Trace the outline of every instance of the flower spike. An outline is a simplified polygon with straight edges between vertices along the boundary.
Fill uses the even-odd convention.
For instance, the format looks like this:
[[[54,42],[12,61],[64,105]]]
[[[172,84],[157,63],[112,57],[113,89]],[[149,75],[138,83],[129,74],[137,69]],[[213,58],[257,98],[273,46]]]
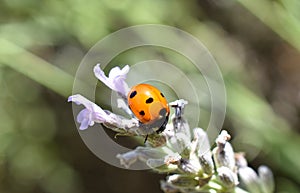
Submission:
[[[129,168],[138,162],[142,162],[154,171],[168,174],[165,181],[161,181],[161,189],[166,193],[194,193],[199,192],[222,193],[226,192],[245,193],[255,192],[266,193],[274,193],[274,179],[271,170],[265,166],[258,167],[258,173],[248,166],[244,153],[235,153],[230,141],[231,137],[227,131],[223,130],[219,135],[215,141],[216,146],[212,149],[208,136],[206,131],[200,128],[191,128],[184,116],[184,107],[189,103],[182,98],[168,104],[174,111],[173,115],[170,115],[171,121],[167,122],[163,131],[159,132],[155,132],[153,126],[141,122],[136,118],[131,110],[128,106],[127,98],[128,86],[125,80],[129,70],[128,64],[123,68],[116,67],[111,70],[107,77],[98,63],[94,68],[94,73],[96,77],[110,88],[118,93],[121,97],[116,100],[118,108],[123,109],[131,119],[103,109],[93,102],[78,94],[69,97],[67,102],[72,102],[85,107],[77,116],[77,120],[80,124],[80,130],[84,130],[96,123],[100,123],[118,133],[115,135],[140,136],[148,136],[147,142],[131,151],[116,155],[123,167]]]

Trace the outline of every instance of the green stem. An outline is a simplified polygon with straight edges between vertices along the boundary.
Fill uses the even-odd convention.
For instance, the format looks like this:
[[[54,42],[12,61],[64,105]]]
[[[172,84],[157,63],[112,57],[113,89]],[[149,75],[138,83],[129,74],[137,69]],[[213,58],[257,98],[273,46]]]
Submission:
[[[238,2],[251,12],[280,36],[290,44],[300,51],[300,40],[299,36],[300,32],[300,22],[290,13],[278,2],[274,1],[258,0],[236,0]]]
[[[66,97],[71,95],[74,78],[69,74],[65,72],[53,65],[33,54],[9,41],[0,38],[0,63],[6,65],[45,86],[51,89],[61,95]]]
[[[239,128],[243,134],[253,141],[258,141],[263,143],[264,147],[268,148],[272,147],[272,151],[266,150],[273,163],[276,163],[278,168],[283,172],[294,177],[297,182],[300,182],[299,170],[300,166],[300,158],[299,154],[300,140],[300,136],[292,130],[286,121],[276,115],[268,104],[248,89],[232,80],[231,81],[227,80],[226,82],[228,101],[228,109],[227,114],[231,117],[233,121]],[[258,145],[258,149],[262,147],[257,143],[253,142],[252,145]]]

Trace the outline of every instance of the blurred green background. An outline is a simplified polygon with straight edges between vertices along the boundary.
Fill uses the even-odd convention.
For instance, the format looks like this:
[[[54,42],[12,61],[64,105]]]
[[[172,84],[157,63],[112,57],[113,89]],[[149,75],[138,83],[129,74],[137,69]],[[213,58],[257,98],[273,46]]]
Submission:
[[[276,192],[300,192],[300,75],[300,0],[224,0],[172,1],[144,0],[138,1],[92,0],[88,1],[70,0],[2,0],[0,8],[0,146],[0,193],[87,193],[106,192],[110,193],[129,192],[160,192],[159,182],[164,176],[148,171],[128,171],[111,166],[94,156],[83,143],[76,129],[73,119],[71,104],[66,102],[67,96],[71,95],[73,79],[79,64],[86,52],[100,39],[121,28],[140,24],[164,24],[174,26],[184,30],[201,39],[218,63],[225,79],[228,100],[226,118],[224,126],[233,136],[232,142],[236,151],[245,151],[252,167],[264,164],[270,166],[274,173],[276,182]],[[131,64],[144,57],[147,53],[139,55],[134,57],[129,54],[119,58],[113,65],[117,65],[126,63]],[[184,61],[181,67],[190,75],[200,76],[184,66]]]

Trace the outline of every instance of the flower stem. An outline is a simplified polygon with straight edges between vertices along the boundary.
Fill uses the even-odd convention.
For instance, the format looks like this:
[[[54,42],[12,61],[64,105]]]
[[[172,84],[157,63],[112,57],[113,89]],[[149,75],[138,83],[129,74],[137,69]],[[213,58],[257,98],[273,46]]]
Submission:
[[[71,75],[63,71],[55,66],[51,64],[39,57],[20,47],[13,43],[4,39],[0,38],[0,63],[10,67],[15,70],[25,75],[39,83],[51,89],[61,95],[66,97],[70,95],[72,92],[73,83],[74,79]]]

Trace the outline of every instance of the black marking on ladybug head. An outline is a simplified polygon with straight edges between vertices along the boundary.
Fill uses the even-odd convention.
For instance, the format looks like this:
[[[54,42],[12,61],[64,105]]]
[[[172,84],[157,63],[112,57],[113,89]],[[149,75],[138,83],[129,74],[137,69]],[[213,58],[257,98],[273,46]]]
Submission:
[[[130,98],[133,98],[137,93],[138,92],[134,91],[132,93],[131,91]]]
[[[153,102],[153,98],[151,97],[149,97],[146,101],[147,105],[148,104]]]
[[[162,94],[164,93],[160,93],[162,97],[166,97]]]
[[[145,114],[145,112],[143,110],[138,113],[142,116],[146,115]]]
[[[159,115],[164,116],[166,116],[167,112],[168,111],[164,108],[162,108],[159,113]]]

